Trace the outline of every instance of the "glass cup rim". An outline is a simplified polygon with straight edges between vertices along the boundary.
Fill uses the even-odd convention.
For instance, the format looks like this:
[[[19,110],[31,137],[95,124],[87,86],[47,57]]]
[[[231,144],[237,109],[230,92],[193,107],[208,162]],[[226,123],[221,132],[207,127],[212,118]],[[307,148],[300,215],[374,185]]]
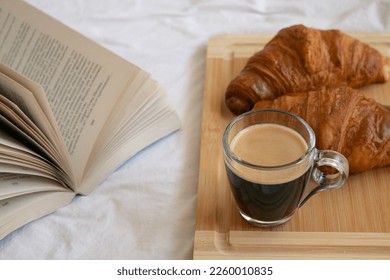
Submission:
[[[259,109],[246,112],[234,118],[226,127],[224,131],[222,140],[223,144],[224,154],[229,158],[240,164],[253,169],[266,170],[278,170],[292,167],[300,164],[306,160],[312,153],[313,149],[315,149],[315,144],[316,140],[314,131],[308,123],[302,118],[294,114],[287,111],[275,109]],[[239,121],[251,115],[262,113],[268,113],[274,113],[283,114],[295,119],[301,123],[309,133],[310,142],[306,151],[302,156],[295,160],[285,164],[272,166],[260,165],[254,164],[244,160],[237,156],[230,148],[228,141],[230,132],[233,126]]]

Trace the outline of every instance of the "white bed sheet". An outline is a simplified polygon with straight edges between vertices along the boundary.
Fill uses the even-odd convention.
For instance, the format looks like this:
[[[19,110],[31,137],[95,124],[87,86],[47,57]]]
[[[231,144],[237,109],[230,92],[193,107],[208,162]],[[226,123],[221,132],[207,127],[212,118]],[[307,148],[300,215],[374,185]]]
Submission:
[[[89,196],[76,198],[72,204],[27,225],[11,234],[0,242],[0,259],[192,259],[197,192],[203,86],[205,67],[206,48],[209,38],[219,34],[256,33],[274,33],[283,27],[300,23],[319,28],[338,28],[348,32],[390,32],[390,3],[386,1],[357,0],[349,1],[332,0],[328,1],[252,0],[109,0],[27,0],[33,5],[68,25],[149,72],[165,87],[182,121],[182,130],[163,139],[137,154],[110,176]]]

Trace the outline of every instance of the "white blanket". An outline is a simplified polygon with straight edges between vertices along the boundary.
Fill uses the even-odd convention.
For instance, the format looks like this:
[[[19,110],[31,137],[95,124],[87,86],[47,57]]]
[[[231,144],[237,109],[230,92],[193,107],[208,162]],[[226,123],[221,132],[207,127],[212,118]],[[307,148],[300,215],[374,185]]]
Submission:
[[[28,0],[28,2],[149,72],[165,87],[182,121],[182,129],[147,148],[129,160],[108,178],[89,196],[76,198],[72,204],[25,226],[0,241],[0,259],[192,259],[197,193],[201,119],[206,50],[208,39],[219,34],[256,33],[274,33],[284,27],[299,23],[318,28],[337,28],[347,32],[390,32],[390,3],[386,1],[354,0],[349,1],[331,0],[325,1],[253,0],[75,0]]]

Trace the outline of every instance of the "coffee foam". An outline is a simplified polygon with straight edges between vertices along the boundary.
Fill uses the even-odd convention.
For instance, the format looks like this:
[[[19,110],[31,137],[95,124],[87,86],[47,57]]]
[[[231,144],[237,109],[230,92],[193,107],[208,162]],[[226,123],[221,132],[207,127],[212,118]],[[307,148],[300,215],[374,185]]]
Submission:
[[[307,145],[304,139],[294,130],[287,127],[275,124],[261,124],[248,127],[238,133],[232,140],[230,145],[232,150],[240,159],[253,165],[259,166],[258,168],[250,167],[230,160],[228,164],[236,175],[256,183],[275,184],[283,183],[291,181],[299,177],[307,171],[311,166],[313,154],[306,154],[307,150]]]

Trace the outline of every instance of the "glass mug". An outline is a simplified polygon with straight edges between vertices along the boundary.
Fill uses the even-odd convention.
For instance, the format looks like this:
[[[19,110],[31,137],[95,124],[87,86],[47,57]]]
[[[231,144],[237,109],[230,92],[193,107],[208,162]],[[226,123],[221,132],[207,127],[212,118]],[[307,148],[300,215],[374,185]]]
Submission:
[[[316,141],[314,131],[302,118],[288,112],[270,109],[246,112],[237,117],[226,127],[222,138],[225,165],[232,193],[242,217],[251,224],[260,227],[268,227],[280,225],[288,221],[298,209],[313,195],[321,191],[329,189],[336,189],[344,185],[348,177],[349,167],[347,159],[341,154],[335,151],[325,150],[319,150],[315,148]],[[305,196],[310,177],[318,186]]]

